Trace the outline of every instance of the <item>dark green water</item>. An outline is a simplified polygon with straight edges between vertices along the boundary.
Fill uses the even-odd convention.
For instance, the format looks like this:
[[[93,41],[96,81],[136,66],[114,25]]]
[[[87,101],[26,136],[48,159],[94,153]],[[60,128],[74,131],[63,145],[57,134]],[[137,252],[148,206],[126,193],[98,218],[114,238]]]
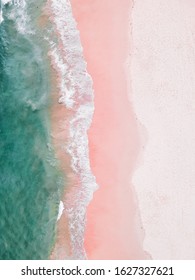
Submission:
[[[4,21],[0,26],[0,259],[47,259],[51,251],[55,236],[55,231],[58,208],[62,183],[60,184],[62,178],[56,162],[51,144],[49,117],[49,110],[51,105],[50,94],[50,79],[49,64],[47,56],[47,50],[39,32],[33,35],[23,35],[16,30],[14,20],[8,20],[5,13]],[[7,7],[7,14],[9,11],[9,7]]]

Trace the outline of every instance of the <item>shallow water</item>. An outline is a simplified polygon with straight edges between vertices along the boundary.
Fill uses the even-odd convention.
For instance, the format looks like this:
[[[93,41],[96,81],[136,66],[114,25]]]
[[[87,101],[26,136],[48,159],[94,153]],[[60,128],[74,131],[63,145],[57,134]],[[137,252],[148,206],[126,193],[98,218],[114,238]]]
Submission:
[[[3,9],[3,14],[4,20],[0,25],[0,259],[47,259],[51,251],[55,236],[55,231],[60,195],[63,183],[63,179],[58,167],[58,163],[55,158],[52,146],[50,133],[49,112],[51,104],[50,92],[51,92],[50,78],[50,73],[47,55],[47,48],[41,34],[42,29],[37,30],[35,25],[36,19],[39,15],[43,1],[39,1],[39,6],[34,6],[32,1],[28,1],[28,9],[33,15],[33,19],[28,18],[28,22],[18,16],[14,10],[13,5],[6,5]],[[9,16],[15,12],[14,16]]]

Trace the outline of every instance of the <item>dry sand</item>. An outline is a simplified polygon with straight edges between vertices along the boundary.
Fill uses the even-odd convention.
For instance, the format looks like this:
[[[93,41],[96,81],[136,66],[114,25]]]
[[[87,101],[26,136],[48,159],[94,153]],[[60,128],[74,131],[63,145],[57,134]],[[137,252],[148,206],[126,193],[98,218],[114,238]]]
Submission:
[[[133,178],[137,193],[141,216],[145,232],[144,247],[151,255],[153,259],[195,259],[195,221],[194,217],[195,209],[195,174],[194,170],[195,162],[195,128],[194,124],[195,116],[195,54],[194,50],[195,40],[194,34],[195,30],[195,1],[189,0],[174,0],[168,1],[160,0],[156,1],[150,0],[136,0],[133,11],[133,40],[135,48],[131,67],[134,108],[138,118],[146,130],[148,140],[142,155],[143,163],[135,172]]]

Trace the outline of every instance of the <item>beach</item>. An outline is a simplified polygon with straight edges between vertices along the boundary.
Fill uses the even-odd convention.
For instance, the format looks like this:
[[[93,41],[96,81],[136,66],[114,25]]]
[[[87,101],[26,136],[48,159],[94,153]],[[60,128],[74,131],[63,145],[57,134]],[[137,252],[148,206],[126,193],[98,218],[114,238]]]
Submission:
[[[127,91],[132,87],[128,84],[128,77],[126,71],[126,64],[130,49],[130,40],[128,36],[130,28],[131,10],[131,1],[125,0],[122,4],[120,0],[95,1],[84,1],[72,0],[71,2],[74,16],[77,22],[84,54],[87,64],[87,69],[93,80],[95,110],[91,126],[88,132],[89,142],[89,150],[91,169],[96,178],[99,188],[95,193],[87,209],[87,220],[85,232],[85,248],[88,259],[141,259],[147,257],[142,248],[142,242],[144,234],[139,216],[136,198],[131,181],[132,174],[134,170],[139,150],[139,138],[135,116],[128,96],[131,94]]]
[[[83,226],[81,247],[84,251],[83,258],[92,259],[194,259],[193,235],[194,229],[193,217],[194,207],[193,169],[194,163],[193,153],[194,149],[193,109],[194,75],[194,56],[192,49],[194,40],[192,35],[194,21],[193,17],[194,7],[191,2],[181,1],[179,5],[173,0],[168,5],[166,1],[155,2],[151,0],[124,1],[114,0],[101,1],[95,0],[91,1],[71,0],[71,7],[79,32],[84,58],[87,64],[87,73],[91,76],[94,98],[94,111],[91,123],[87,129],[86,143],[89,149],[86,154],[89,158],[89,165],[92,174],[95,178],[98,188],[93,194],[95,188],[91,190],[91,195],[82,209],[82,217],[87,217]],[[58,225],[58,236],[56,246],[62,250],[64,240],[64,231],[68,237],[70,224],[64,213]],[[57,106],[53,113],[58,112],[58,120],[62,119],[66,113],[58,111]],[[69,173],[70,160],[64,169],[64,173]],[[76,236],[73,230],[66,244],[71,243],[71,235]],[[58,157],[63,161],[60,150]],[[74,184],[70,183],[70,191]],[[58,123],[53,119],[54,126]],[[90,185],[86,184],[89,192]],[[181,244],[180,240],[186,240]]]
[[[195,84],[195,62],[194,46],[195,40],[194,35],[195,19],[194,21],[195,6],[193,1],[177,0],[168,1],[136,0],[132,14],[133,24],[133,35],[134,52],[131,70],[133,94],[133,101],[135,113],[147,132],[147,140],[142,155],[142,163],[134,174],[133,179],[137,194],[142,219],[145,232],[144,247],[151,255],[153,259],[195,259],[195,251],[194,235],[195,229],[194,218],[195,206],[194,202],[195,192],[194,187],[195,175],[194,171],[195,133],[194,124],[195,114],[194,108],[195,100],[194,96]]]

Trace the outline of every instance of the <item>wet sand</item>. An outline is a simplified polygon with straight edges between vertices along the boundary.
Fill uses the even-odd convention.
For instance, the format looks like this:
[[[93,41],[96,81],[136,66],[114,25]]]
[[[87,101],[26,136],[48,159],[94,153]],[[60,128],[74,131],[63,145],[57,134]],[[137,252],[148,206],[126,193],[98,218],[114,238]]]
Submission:
[[[141,227],[137,210],[137,204],[131,181],[132,174],[134,170],[139,150],[139,139],[135,117],[130,103],[128,97],[130,86],[127,78],[130,73],[127,74],[125,65],[130,49],[130,41],[128,37],[130,25],[131,0],[109,0],[103,1],[95,0],[91,1],[71,0],[73,10],[73,14],[78,24],[78,28],[80,32],[81,40],[84,50],[84,56],[88,64],[87,69],[92,78],[94,83],[95,99],[95,111],[93,121],[88,134],[89,138],[90,158],[92,172],[96,177],[99,188],[95,193],[87,211],[87,222],[85,236],[85,248],[89,259],[140,259],[147,258],[142,248],[143,233]]]

